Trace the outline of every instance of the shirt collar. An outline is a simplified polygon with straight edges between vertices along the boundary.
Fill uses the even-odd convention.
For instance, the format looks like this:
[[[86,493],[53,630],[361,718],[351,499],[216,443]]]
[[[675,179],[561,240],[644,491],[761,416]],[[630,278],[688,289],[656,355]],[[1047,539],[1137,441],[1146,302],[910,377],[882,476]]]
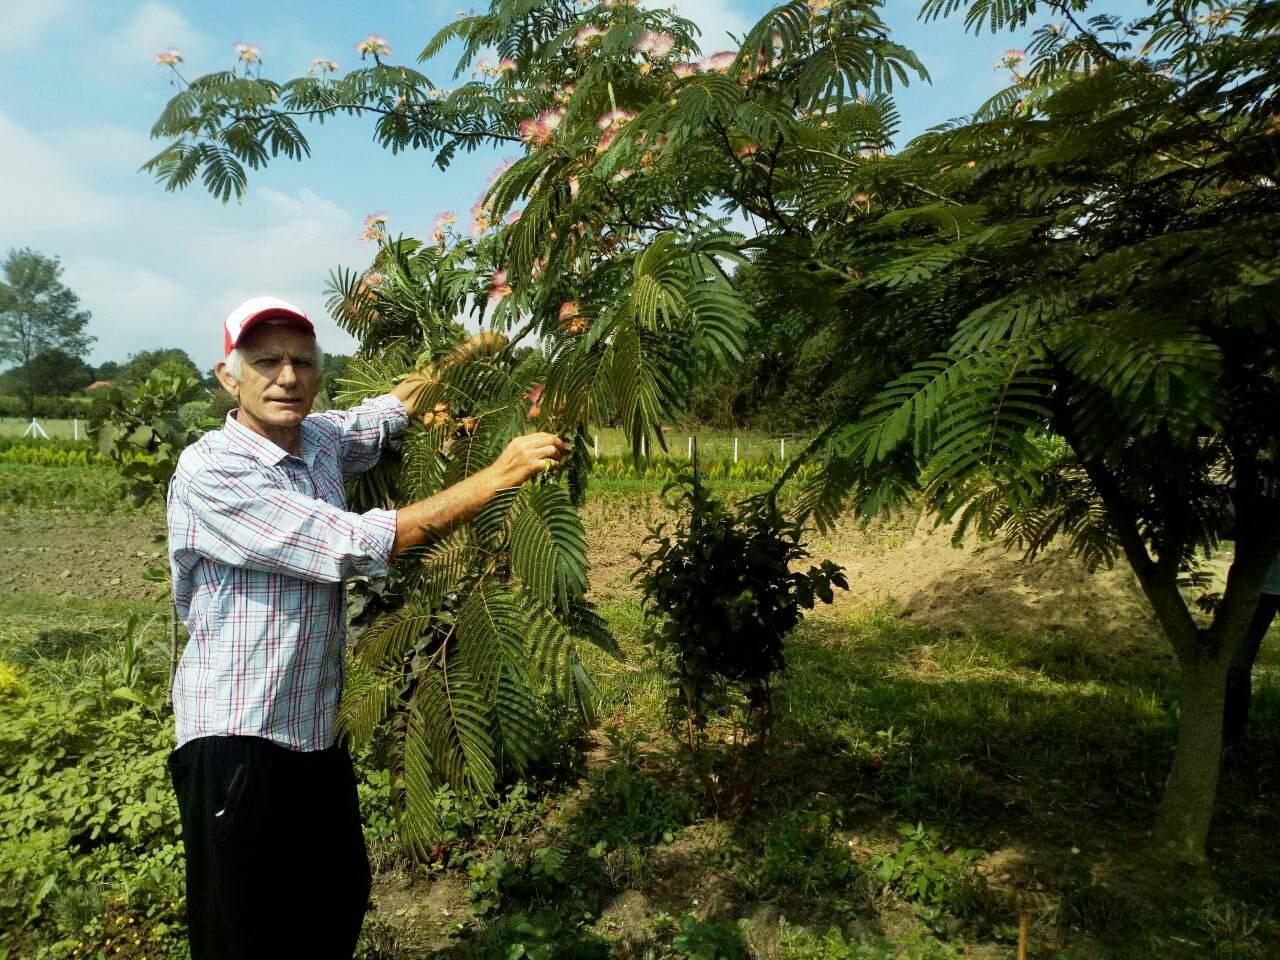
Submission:
[[[303,460],[309,468],[314,466],[315,459],[318,448],[306,417],[300,426],[300,457],[295,457],[266,437],[251,430],[239,422],[237,418],[238,410],[233,409],[228,414],[223,428],[232,442],[267,466],[273,466],[290,457]]]

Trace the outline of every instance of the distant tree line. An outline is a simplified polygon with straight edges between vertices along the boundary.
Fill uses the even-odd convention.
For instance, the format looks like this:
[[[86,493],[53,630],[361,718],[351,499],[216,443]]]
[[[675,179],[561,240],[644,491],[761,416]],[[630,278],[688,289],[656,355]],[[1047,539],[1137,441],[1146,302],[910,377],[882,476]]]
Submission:
[[[0,373],[0,416],[63,416],[72,408],[53,399],[75,396],[99,380],[127,386],[141,384],[154,370],[186,374],[199,380],[215,397],[220,389],[212,369],[202,372],[185,350],[176,347],[145,350],[127,355],[123,361],[110,360],[93,366],[85,359],[96,338],[86,332],[91,315],[81,307],[77,295],[61,282],[62,266],[59,259],[26,248],[10,250],[0,269],[0,364],[9,363],[9,368]],[[326,383],[342,376],[350,357],[336,353],[325,357]]]

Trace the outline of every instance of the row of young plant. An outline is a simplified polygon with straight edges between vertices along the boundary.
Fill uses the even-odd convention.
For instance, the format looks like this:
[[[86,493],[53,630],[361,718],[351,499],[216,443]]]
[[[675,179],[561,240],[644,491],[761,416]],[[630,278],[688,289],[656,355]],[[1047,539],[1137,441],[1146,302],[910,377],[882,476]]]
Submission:
[[[0,439],[0,463],[6,463],[53,467],[116,465],[117,460],[87,443],[63,440],[37,441]],[[591,478],[614,480],[650,480],[660,483],[672,482],[692,467],[690,461],[682,457],[657,456],[639,459],[624,455],[606,455],[594,459],[588,474]],[[735,463],[731,457],[699,459],[698,469],[705,479],[756,482],[777,481],[787,464],[773,456],[756,459],[741,459]],[[148,455],[133,449],[121,454],[124,463],[146,462]],[[800,480],[818,471],[815,465],[804,465],[796,474]]]
[[[0,463],[50,467],[107,466],[112,465],[109,457],[84,443],[50,441],[7,445],[0,447]]]

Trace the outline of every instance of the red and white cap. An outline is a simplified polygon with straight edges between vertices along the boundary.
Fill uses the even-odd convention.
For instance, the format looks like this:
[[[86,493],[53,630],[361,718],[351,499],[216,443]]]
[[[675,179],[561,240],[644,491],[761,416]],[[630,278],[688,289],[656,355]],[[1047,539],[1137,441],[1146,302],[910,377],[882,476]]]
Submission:
[[[305,313],[296,306],[278,298],[267,296],[249,298],[235,308],[227,317],[224,324],[224,355],[230,354],[249,330],[260,322],[273,319],[288,319],[311,334],[315,334],[314,326]]]

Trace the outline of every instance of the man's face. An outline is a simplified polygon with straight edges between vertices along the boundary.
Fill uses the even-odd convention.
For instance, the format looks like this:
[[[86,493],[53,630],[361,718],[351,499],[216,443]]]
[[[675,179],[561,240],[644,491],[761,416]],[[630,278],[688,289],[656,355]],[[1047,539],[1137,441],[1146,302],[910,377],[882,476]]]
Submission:
[[[241,417],[266,428],[288,429],[297,427],[308,414],[323,382],[323,375],[318,362],[316,342],[312,335],[296,327],[267,323],[263,323],[249,330],[238,346],[244,359],[240,379],[232,378],[222,363],[216,368],[219,381],[238,400]]]

